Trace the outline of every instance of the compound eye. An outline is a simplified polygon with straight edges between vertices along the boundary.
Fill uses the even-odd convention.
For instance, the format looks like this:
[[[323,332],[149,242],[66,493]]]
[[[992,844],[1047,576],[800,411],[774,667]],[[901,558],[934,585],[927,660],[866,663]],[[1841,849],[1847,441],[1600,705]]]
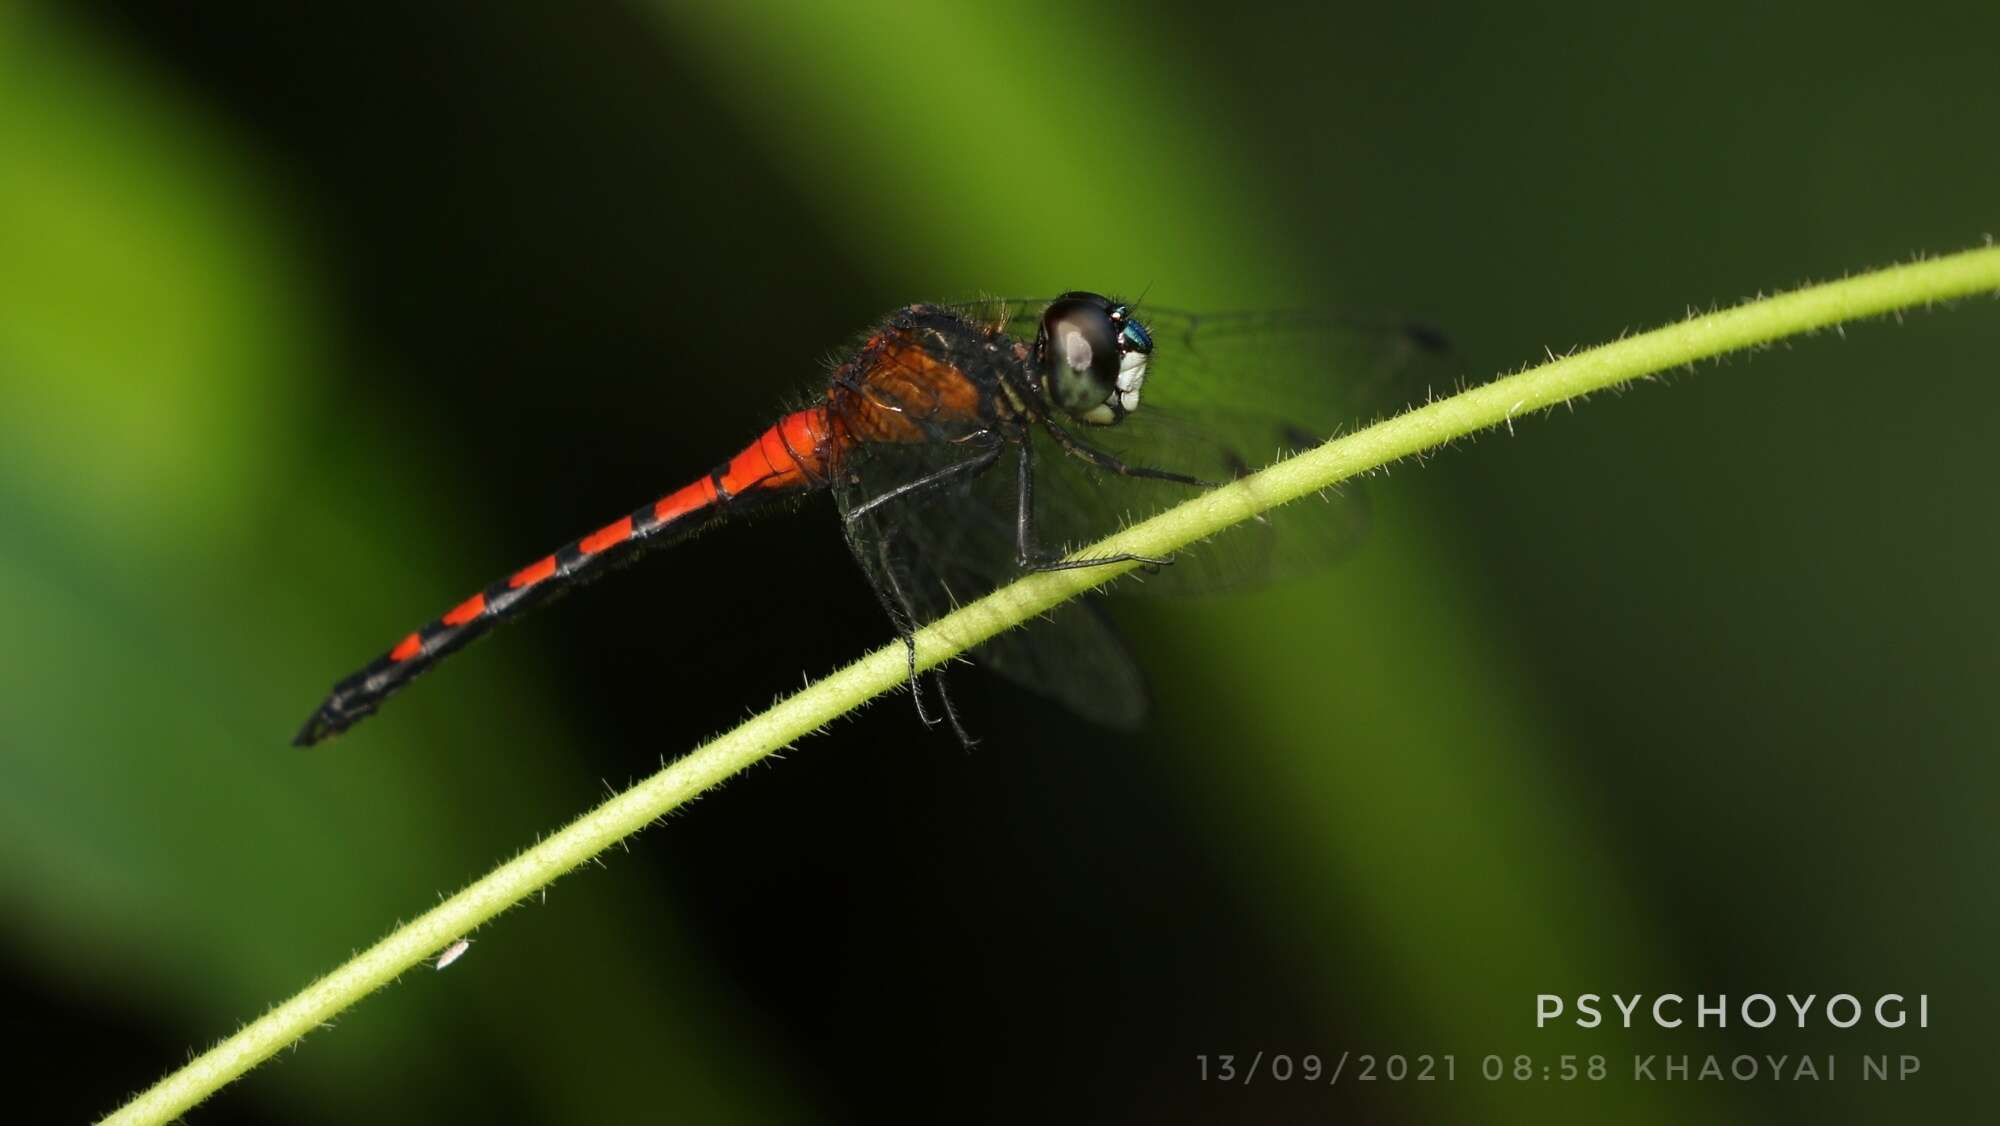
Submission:
[[[1128,409],[1119,402],[1119,375],[1127,344],[1122,308],[1096,294],[1070,293],[1054,301],[1044,313],[1037,342],[1037,352],[1047,395],[1066,413],[1081,421],[1102,425],[1118,421]]]

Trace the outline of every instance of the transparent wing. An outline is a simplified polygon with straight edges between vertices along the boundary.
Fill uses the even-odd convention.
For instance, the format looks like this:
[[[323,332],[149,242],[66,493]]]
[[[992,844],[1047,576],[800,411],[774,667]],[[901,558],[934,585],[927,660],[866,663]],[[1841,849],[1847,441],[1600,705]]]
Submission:
[[[1231,481],[1278,459],[1425,401],[1451,378],[1447,344],[1436,331],[1404,321],[1308,311],[1204,315],[1142,306],[1135,313],[1155,341],[1139,409],[1114,426],[1094,427],[1063,421],[1069,433],[1131,465],[1168,470],[1212,481]],[[1141,582],[1119,584],[1115,592],[1165,594],[1226,589],[1308,571],[1335,559],[1359,539],[1368,525],[1366,500],[1357,481],[1313,502],[1288,505],[1178,557],[1176,563]],[[1037,514],[1045,545],[1055,549],[1079,546],[1184,499],[1193,491],[1188,486],[1116,476],[1091,466],[1037,435]],[[968,314],[1002,324],[1016,340],[1033,340],[1046,299],[969,305]]]
[[[900,632],[905,633],[987,593],[1017,576],[1015,533],[1017,449],[1002,443],[981,448],[937,442],[900,446],[872,446],[855,452],[834,489],[852,550]],[[1073,600],[1020,630],[1008,631],[974,649],[971,656],[995,671],[1061,703],[1087,719],[1118,730],[1136,728],[1148,709],[1143,679],[1128,650],[1092,603]],[[935,486],[911,490],[910,483],[937,479]]]

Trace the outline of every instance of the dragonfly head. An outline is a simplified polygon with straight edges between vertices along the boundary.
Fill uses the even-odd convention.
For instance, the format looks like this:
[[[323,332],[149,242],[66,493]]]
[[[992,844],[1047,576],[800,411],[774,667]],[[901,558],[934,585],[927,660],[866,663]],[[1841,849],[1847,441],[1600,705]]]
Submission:
[[[1079,421],[1094,425],[1113,425],[1138,408],[1153,345],[1151,337],[1126,306],[1096,294],[1079,291],[1064,294],[1049,305],[1042,318],[1034,353],[1045,393],[1062,410]]]

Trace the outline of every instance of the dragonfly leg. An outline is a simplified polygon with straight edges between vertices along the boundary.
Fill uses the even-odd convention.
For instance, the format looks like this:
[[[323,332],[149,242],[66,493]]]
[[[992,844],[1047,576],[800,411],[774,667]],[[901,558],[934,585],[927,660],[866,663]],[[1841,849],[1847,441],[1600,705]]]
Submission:
[[[1044,419],[1042,424],[1065,452],[1102,470],[1123,476],[1164,481],[1204,488],[1216,487],[1219,483],[1167,470],[1129,465],[1111,454],[1086,444],[1055,424]]]
[[[921,676],[916,663],[915,631],[918,624],[912,606],[894,566],[889,550],[894,532],[886,532],[876,540],[877,569],[884,578],[888,589],[876,588],[876,593],[906,649],[907,675],[912,699],[921,723],[927,727],[935,727],[940,721],[929,714],[924,705]],[[969,751],[977,743],[965,729],[946,688],[943,669],[931,671],[948,724],[959,742]]]
[[[868,500],[847,512],[843,518],[850,527],[862,517],[883,504],[942,485],[963,475],[976,475],[993,465],[1004,448],[1004,443],[995,442],[969,459],[945,467],[916,480],[902,484]]]
[[[955,736],[965,750],[970,750],[977,746],[977,740],[971,737],[961,721],[949,692],[942,666],[932,671],[932,679],[947,720]]]
[[[1129,562],[1136,562],[1155,567],[1169,565],[1174,561],[1169,557],[1150,557],[1127,552],[1082,559],[1064,559],[1046,554],[1041,547],[1035,527],[1035,518],[1032,447],[1024,442],[1018,453],[1017,502],[1017,563],[1023,570],[1036,572],[1071,570]]]

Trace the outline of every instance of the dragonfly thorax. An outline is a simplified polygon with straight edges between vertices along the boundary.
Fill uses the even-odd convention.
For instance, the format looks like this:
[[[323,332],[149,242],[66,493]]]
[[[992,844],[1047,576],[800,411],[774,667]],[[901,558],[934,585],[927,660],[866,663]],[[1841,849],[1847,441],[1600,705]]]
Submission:
[[[1126,306],[1096,294],[1078,291],[1064,294],[1045,310],[1036,344],[1036,360],[1045,393],[1054,404],[1075,419],[1093,425],[1113,425],[1138,408],[1152,348],[1152,339]]]

